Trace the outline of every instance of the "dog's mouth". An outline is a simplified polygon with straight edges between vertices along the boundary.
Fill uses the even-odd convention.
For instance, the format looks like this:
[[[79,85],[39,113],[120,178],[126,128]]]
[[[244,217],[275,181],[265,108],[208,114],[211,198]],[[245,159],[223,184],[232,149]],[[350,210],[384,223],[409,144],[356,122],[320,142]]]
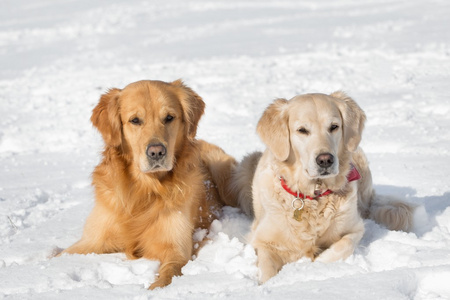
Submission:
[[[149,159],[148,159],[142,163],[141,164],[140,169],[142,173],[149,173],[166,172],[171,171],[173,167],[172,164],[168,163],[166,160],[162,161],[153,161]]]
[[[328,171],[323,171],[318,174],[320,175],[316,177],[321,179],[333,177],[337,175],[337,173],[335,174],[327,170]]]
[[[146,173],[150,173],[163,172],[167,172],[171,170],[172,169],[165,166],[157,164],[158,165],[155,165],[146,170],[145,174]]]
[[[338,174],[338,172],[334,172],[334,170],[330,170],[329,168],[325,169],[320,169],[311,171],[307,169],[305,170],[307,175],[310,179],[323,179],[337,176]]]

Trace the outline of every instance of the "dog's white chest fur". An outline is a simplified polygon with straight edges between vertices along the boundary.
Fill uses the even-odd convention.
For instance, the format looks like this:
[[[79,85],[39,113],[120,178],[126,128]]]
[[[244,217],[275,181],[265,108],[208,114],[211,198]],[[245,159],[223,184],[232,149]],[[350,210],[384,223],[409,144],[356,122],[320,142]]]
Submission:
[[[356,209],[356,187],[351,183],[345,195],[333,193],[314,200],[304,199],[304,204],[298,218],[294,217],[295,208],[291,205],[295,197],[283,189],[274,171],[270,168],[265,169],[260,168],[254,178],[261,183],[258,190],[254,190],[255,197],[259,200],[255,208],[255,220],[253,226],[253,239],[266,243],[273,251],[285,253],[280,257],[286,257],[288,261],[294,261],[304,257],[314,258],[334,242],[340,239],[347,229],[345,224],[349,223],[347,218],[353,214]]]

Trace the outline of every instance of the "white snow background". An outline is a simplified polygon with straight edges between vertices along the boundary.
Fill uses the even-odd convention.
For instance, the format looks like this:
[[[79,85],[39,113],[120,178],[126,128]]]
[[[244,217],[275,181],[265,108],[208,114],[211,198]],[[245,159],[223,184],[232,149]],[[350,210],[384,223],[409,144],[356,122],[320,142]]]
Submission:
[[[0,0],[0,299],[284,299],[450,299],[450,96],[450,2],[446,0],[319,0],[299,1],[199,0],[129,1],[107,0]],[[263,285],[257,285],[256,253],[245,241],[251,221],[237,209],[226,207],[222,218],[214,223],[209,234],[211,241],[167,288],[147,291],[160,263],[143,259],[130,261],[122,254],[50,257],[59,248],[65,248],[80,238],[85,220],[93,205],[90,175],[100,158],[103,141],[88,119],[101,94],[111,87],[121,88],[134,81],[145,79],[172,81],[179,78],[202,96],[208,106],[199,126],[198,137],[217,144],[238,159],[264,147],[255,133],[256,123],[267,105],[277,97],[290,98],[297,94],[312,92],[330,93],[340,88],[352,96],[366,112],[368,118],[362,144],[369,158],[377,193],[397,195],[419,205],[421,215],[412,233],[390,231],[369,220],[365,221],[366,233],[355,253],[345,261],[324,264],[303,260],[286,265],[279,274]]]

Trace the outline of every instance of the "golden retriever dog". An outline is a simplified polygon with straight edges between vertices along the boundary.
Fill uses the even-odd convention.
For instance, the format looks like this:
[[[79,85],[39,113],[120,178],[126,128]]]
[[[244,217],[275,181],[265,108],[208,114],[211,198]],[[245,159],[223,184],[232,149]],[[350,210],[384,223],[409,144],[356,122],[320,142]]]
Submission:
[[[257,126],[257,132],[267,148],[264,153],[254,153],[244,158],[233,174],[232,187],[239,195],[238,201],[245,212],[254,217],[251,235],[251,243],[258,254],[259,281],[263,283],[278,273],[283,265],[305,257],[315,261],[330,262],[341,260],[351,255],[364,233],[363,217],[369,217],[391,229],[400,230],[410,230],[412,226],[412,218],[415,207],[396,199],[376,196],[373,189],[371,175],[366,157],[359,147],[366,116],[359,106],[343,92],[335,92],[330,95],[320,94],[309,94],[297,96],[288,101],[284,99],[275,100],[264,112]]]
[[[226,188],[236,161],[217,146],[195,139],[198,122],[204,111],[204,103],[201,97],[179,80],[170,83],[146,80],[132,83],[122,89],[113,88],[101,97],[98,105],[94,108],[91,120],[94,126],[101,132],[105,145],[102,160],[93,173],[93,185],[95,189],[95,205],[86,222],[82,237],[78,242],[66,249],[62,253],[100,253],[123,252],[131,259],[142,257],[160,261],[159,277],[151,284],[150,289],[166,286],[171,283],[173,276],[180,275],[182,267],[191,259],[193,252],[193,232],[196,227],[209,228],[210,223],[219,215],[222,204],[237,205],[226,201],[232,198],[227,196]]]

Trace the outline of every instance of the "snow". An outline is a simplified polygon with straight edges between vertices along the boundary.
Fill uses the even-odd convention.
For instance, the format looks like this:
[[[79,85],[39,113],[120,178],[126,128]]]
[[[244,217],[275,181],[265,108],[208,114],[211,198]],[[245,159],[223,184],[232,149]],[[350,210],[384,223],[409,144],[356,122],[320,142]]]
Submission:
[[[46,0],[3,0],[0,6],[0,299],[201,299],[220,298],[243,299],[450,299],[450,164],[449,96],[450,60],[449,2],[444,0],[246,1],[231,0],[153,1],[84,0],[70,1]],[[142,79],[174,80],[182,79],[205,99],[207,108],[198,131],[198,137],[217,144],[237,158],[264,147],[255,133],[256,124],[265,107],[277,97],[290,98],[297,94],[311,92],[329,93],[341,89],[356,99],[368,116],[362,144],[369,158],[377,193],[396,195],[420,206],[415,229],[410,233],[389,231],[369,220],[365,221],[366,232],[354,255],[341,262],[324,264],[303,259],[285,266],[279,274],[263,285],[257,285],[256,254],[246,239],[251,222],[239,209],[226,207],[220,220],[215,221],[209,232],[196,232],[197,239],[207,235],[208,241],[196,258],[183,268],[184,274],[166,288],[152,291],[146,289],[158,273],[159,261],[126,260],[124,254],[52,256],[55,252],[72,244],[80,237],[84,222],[93,205],[90,174],[99,160],[103,141],[88,119],[102,92],[112,87],[120,88],[131,82]]]

